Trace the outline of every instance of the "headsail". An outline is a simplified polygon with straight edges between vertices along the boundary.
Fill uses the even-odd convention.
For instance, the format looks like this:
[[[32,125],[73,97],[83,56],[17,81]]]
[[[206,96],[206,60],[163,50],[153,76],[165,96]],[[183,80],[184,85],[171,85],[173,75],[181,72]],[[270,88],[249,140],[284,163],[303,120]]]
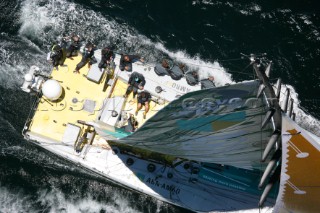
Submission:
[[[259,85],[259,81],[250,81],[242,83],[188,93],[168,105],[151,118],[133,134],[121,139],[114,141],[137,147],[169,155],[202,162],[224,164],[248,169],[261,168],[261,151],[272,131],[271,127],[260,130],[261,122],[267,110],[263,100],[256,98]]]

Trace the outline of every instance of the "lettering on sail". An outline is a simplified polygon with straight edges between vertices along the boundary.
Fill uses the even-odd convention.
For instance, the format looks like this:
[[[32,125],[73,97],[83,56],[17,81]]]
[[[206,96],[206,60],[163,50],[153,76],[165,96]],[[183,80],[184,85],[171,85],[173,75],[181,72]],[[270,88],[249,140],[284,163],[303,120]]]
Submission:
[[[174,185],[170,185],[165,183],[161,183],[161,182],[157,180],[152,178],[148,178],[146,181],[146,183],[148,183],[152,185],[166,190],[174,194],[180,194],[180,188],[179,188]]]

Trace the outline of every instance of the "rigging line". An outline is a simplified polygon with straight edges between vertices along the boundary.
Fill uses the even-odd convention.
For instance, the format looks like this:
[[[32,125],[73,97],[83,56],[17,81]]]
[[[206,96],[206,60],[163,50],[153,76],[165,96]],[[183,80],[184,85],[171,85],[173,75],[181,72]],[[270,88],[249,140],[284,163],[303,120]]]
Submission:
[[[222,61],[233,61],[240,60],[244,60],[244,59],[240,57],[241,58],[234,58],[221,60],[217,59],[216,61],[218,62],[220,61],[224,62]],[[196,60],[192,58],[182,57],[174,57],[172,58],[183,60],[183,59],[190,60],[191,59],[192,60]],[[198,58],[199,60],[201,59],[199,58]]]
[[[252,65],[252,63],[249,63],[248,65],[241,70],[241,72],[245,71],[246,69]]]
[[[234,73],[246,75],[251,76],[251,74],[243,72],[236,71],[232,71],[228,70],[227,73]]]
[[[219,60],[220,59],[216,60],[219,62],[222,61],[220,62],[230,61],[243,60],[245,60],[241,57],[239,58],[235,58],[231,59]]]
[[[207,65],[203,65],[189,62],[184,63],[187,64],[202,68],[209,68],[213,69],[220,70],[224,71],[225,69],[221,67],[222,68],[218,67],[215,67]]]
[[[238,69],[242,71],[240,72],[238,70],[238,74],[239,73],[245,74],[243,73],[248,74],[250,73],[242,72],[246,69],[244,69],[241,67],[236,66],[232,64],[231,64],[228,66],[235,68],[233,69]],[[227,72],[233,72],[229,70],[228,70]],[[250,66],[250,65],[251,64],[247,65]]]

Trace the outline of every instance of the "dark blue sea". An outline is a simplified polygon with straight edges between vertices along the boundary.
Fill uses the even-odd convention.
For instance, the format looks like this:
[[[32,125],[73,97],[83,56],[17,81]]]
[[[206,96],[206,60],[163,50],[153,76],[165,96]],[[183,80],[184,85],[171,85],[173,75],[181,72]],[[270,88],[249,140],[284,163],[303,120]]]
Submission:
[[[253,75],[252,68],[248,67],[249,60],[240,54],[256,54],[267,53],[268,58],[273,61],[272,80],[282,79],[284,89],[290,87],[298,123],[315,134],[320,135],[320,2],[315,0],[273,0],[265,1],[231,0],[227,1],[217,0],[103,0],[0,0],[0,162],[0,213],[15,212],[120,212],[186,212],[184,210],[117,186],[34,146],[22,138],[21,131],[31,109],[32,97],[20,90],[25,74],[33,64],[39,66],[43,72],[49,73],[51,67],[46,61],[46,54],[51,44],[62,34],[78,33],[84,40],[90,40],[99,46],[112,45],[119,53],[135,53],[143,55],[147,61],[154,62],[166,57],[197,67],[203,72],[215,70],[216,85],[252,79]]]

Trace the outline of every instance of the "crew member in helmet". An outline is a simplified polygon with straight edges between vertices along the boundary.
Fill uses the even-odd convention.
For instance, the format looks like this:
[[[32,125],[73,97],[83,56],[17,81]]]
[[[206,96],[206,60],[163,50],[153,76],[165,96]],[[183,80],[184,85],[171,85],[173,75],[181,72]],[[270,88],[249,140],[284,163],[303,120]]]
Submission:
[[[133,96],[135,99],[135,95],[137,94],[138,89],[143,90],[144,88],[145,82],[146,84],[145,77],[143,75],[137,72],[133,72],[130,77],[128,81],[128,87],[124,96],[126,98],[133,90]]]
[[[143,113],[143,117],[145,120],[146,116],[146,115],[149,110],[149,104],[151,100],[151,96],[149,92],[145,91],[142,91],[139,95],[138,93],[137,103],[138,101],[137,106],[137,108],[135,114],[137,117],[138,111],[140,111],[141,110],[144,105],[145,107],[145,112]]]
[[[89,68],[92,64],[97,62],[95,56],[94,58],[94,53],[95,45],[90,42],[88,42],[85,47],[83,53],[81,61],[77,64],[76,69],[75,68],[74,73],[80,73],[79,70],[88,63]]]
[[[141,57],[137,55],[122,55],[120,60],[120,64],[119,67],[121,71],[125,71],[124,70],[131,72],[132,70],[132,63],[133,63],[139,60],[139,61],[144,62],[144,59]]]

